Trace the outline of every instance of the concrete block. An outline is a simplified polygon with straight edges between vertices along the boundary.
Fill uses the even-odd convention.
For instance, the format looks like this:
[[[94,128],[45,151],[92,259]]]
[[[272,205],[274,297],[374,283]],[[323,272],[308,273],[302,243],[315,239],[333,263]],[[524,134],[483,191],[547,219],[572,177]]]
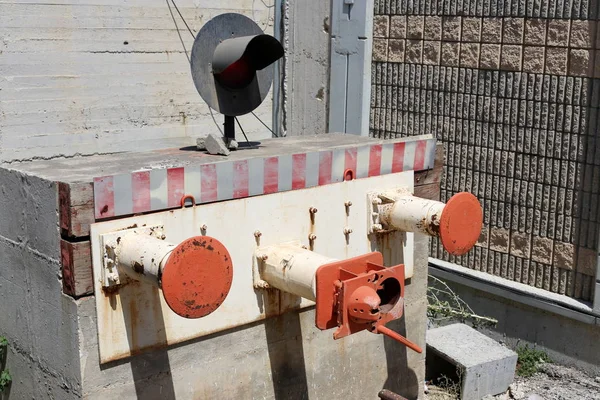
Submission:
[[[437,16],[425,16],[424,37],[425,40],[441,40],[442,36],[442,21],[441,17]]]
[[[546,49],[546,53],[545,72],[549,74],[560,75],[565,75],[567,71],[567,48],[556,48],[548,47]]]
[[[547,44],[551,46],[568,46],[569,40],[570,21],[568,20],[552,19],[548,21],[547,36]]]
[[[406,47],[405,58],[405,62],[407,63],[420,64],[422,61],[423,40],[407,40]]]
[[[407,38],[412,39],[423,39],[424,23],[424,16],[407,16]]]
[[[397,16],[395,15],[391,17],[389,36],[391,38],[406,38],[406,26],[407,22],[406,20],[406,16],[402,15]]]
[[[500,64],[500,44],[481,44],[480,57],[480,67],[486,69],[498,69]]]
[[[390,20],[389,16],[376,15],[373,19],[373,38],[387,38],[389,35],[389,25]]]
[[[475,42],[479,42],[481,38],[481,22],[482,22],[481,18],[474,18],[468,17],[462,19],[462,41]]]
[[[461,48],[460,64],[462,67],[473,68],[478,68],[479,64],[479,50],[480,46],[479,43],[462,43]]]
[[[574,270],[576,257],[575,251],[575,245],[559,241],[555,241],[554,246],[553,262],[551,263],[556,267],[567,270]]]
[[[525,258],[529,258],[531,253],[531,235],[523,232],[513,231],[511,233],[510,250],[510,254],[518,257]]]
[[[593,51],[586,49],[571,49],[569,56],[569,75],[578,76],[588,76],[592,74]]]
[[[501,69],[506,70],[519,71],[521,70],[522,52],[522,46],[514,45],[503,45],[501,52]]]
[[[388,40],[384,39],[373,39],[373,46],[372,55],[373,61],[378,61],[383,62],[387,61]]]
[[[423,46],[423,56],[422,60],[423,64],[432,65],[439,65],[440,59],[441,43],[438,41],[424,41]]]
[[[580,20],[571,20],[570,47],[583,48],[593,48],[595,39],[596,31],[596,21]]]
[[[523,44],[524,24],[524,18],[505,18],[503,25],[503,30],[502,39],[503,43],[510,44]]]
[[[390,62],[404,62],[405,52],[405,39],[390,39],[388,42],[387,60]]]
[[[523,72],[542,73],[544,72],[545,48],[540,46],[525,46],[523,49],[523,63],[522,70]]]
[[[597,251],[579,246],[577,256],[577,271],[585,275],[596,276],[596,272],[598,260],[598,256]]]
[[[500,33],[502,32],[502,18],[483,18],[482,24],[481,41],[485,43],[501,43],[502,37]]]
[[[454,43],[442,42],[441,49],[441,64],[445,66],[449,66],[454,67],[459,65],[460,55],[460,43]]]
[[[442,39],[446,41],[461,41],[461,17],[443,17],[442,22],[443,29],[442,32]]]
[[[542,237],[534,236],[533,239],[532,244],[531,259],[534,261],[545,264],[549,264],[552,262],[554,243],[553,239]]]
[[[497,342],[472,328],[464,324],[455,324],[438,328],[427,330],[427,374],[434,373],[428,360],[436,356],[443,359],[456,366],[459,371],[461,382],[461,400],[479,400],[488,395],[493,395],[504,393],[513,381],[518,356],[515,352],[501,345]]]
[[[547,21],[544,19],[526,19],[525,24],[524,43],[531,45],[544,45],[546,38],[546,29]]]
[[[509,249],[509,232],[507,229],[496,227],[492,227],[490,230],[490,244],[489,248],[499,252],[508,253]]]

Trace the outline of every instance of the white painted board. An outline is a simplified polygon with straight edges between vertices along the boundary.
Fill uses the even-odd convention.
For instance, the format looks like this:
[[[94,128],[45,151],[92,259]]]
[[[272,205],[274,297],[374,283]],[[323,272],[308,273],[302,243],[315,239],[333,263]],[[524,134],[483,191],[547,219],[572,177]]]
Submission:
[[[408,171],[305,189],[221,202],[92,224],[91,233],[95,296],[97,311],[100,357],[102,363],[121,359],[150,348],[162,347],[248,324],[292,309],[312,306],[313,302],[273,290],[266,291],[254,289],[252,271],[253,254],[257,247],[298,240],[307,245],[309,232],[315,233],[314,251],[332,258],[343,259],[381,250],[387,266],[405,263],[407,278],[411,277],[413,270],[413,235],[409,233],[391,233],[381,246],[375,237],[367,237],[367,193],[403,187],[413,192],[414,171]],[[135,226],[163,225],[167,242],[178,243],[190,237],[200,235],[202,226],[207,225],[206,235],[214,237],[226,246],[232,258],[234,274],[231,290],[222,305],[213,313],[203,318],[192,320],[180,317],[172,312],[164,300],[160,289],[147,284],[138,283],[128,284],[110,295],[102,290],[101,275],[103,252],[99,235]],[[318,210],[312,227],[309,211],[310,206]],[[346,226],[354,229],[348,240],[343,231]],[[258,244],[254,234],[258,229],[262,234]],[[345,204],[348,200],[352,202],[347,215]]]

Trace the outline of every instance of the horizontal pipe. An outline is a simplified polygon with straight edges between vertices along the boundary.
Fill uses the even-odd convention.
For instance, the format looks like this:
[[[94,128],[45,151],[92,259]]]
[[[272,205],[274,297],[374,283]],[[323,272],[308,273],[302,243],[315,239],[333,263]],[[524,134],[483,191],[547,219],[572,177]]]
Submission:
[[[445,204],[436,200],[425,199],[410,195],[405,195],[395,199],[394,203],[390,204],[384,204],[379,207],[380,213],[380,219],[387,228],[409,232],[422,233],[431,236],[439,236],[440,230],[440,221]]]
[[[176,246],[165,241],[149,235],[134,233],[130,233],[122,236],[117,242],[117,246],[115,252],[121,270],[133,279],[149,283],[158,286],[163,267],[168,259],[170,254]]]
[[[316,284],[315,275],[318,268],[323,265],[333,262],[338,260],[332,258],[326,257],[293,244],[283,244],[257,250],[257,258],[261,264],[259,268],[260,272],[261,278],[267,282],[270,286],[289,293],[314,301],[316,300]]]

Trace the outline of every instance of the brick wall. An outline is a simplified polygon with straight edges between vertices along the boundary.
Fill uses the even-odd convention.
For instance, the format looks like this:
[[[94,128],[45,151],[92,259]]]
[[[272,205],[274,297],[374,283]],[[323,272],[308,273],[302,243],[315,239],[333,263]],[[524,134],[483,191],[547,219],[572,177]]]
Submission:
[[[484,208],[484,230],[477,247],[467,256],[455,258],[444,253],[437,241],[432,241],[432,256],[534,286],[584,300],[592,299],[596,278],[596,260],[600,215],[600,136],[597,129],[600,94],[600,29],[596,1],[580,0],[476,1],[378,0],[375,5],[372,82],[371,135],[384,138],[433,133],[446,144],[446,162],[442,191],[442,201],[463,190],[471,191],[480,199]]]

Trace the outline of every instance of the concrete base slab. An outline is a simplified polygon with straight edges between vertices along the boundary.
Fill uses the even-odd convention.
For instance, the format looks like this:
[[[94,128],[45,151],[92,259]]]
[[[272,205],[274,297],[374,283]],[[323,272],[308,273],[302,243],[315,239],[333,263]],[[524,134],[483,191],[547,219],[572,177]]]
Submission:
[[[517,353],[507,348],[465,324],[454,324],[427,331],[427,375],[432,376],[442,373],[444,367],[439,364],[446,362],[456,367],[455,373],[461,381],[461,400],[478,400],[488,395],[495,395],[505,392],[513,381],[517,362]]]

